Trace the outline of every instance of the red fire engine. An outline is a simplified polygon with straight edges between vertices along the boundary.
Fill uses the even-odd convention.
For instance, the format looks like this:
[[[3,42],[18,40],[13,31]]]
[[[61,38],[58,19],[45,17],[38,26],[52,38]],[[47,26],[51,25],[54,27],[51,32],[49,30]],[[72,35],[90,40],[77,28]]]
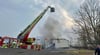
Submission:
[[[53,12],[55,11],[53,7],[49,6],[41,13],[40,14],[30,25],[29,25],[18,35],[17,39],[22,43],[23,43],[21,46],[21,48],[28,48],[30,45],[32,49],[33,48],[32,43],[33,42],[35,41],[35,38],[28,38],[30,33],[35,26],[44,15],[50,7],[50,11]],[[32,41],[29,41],[30,40]]]

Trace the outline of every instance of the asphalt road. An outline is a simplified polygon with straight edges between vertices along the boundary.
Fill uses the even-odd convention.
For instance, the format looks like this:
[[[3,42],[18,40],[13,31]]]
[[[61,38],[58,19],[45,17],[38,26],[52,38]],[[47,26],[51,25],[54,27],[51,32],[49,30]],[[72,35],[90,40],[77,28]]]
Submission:
[[[24,49],[16,49],[10,48],[4,49],[0,48],[0,55],[72,55],[65,52],[67,50],[63,49],[51,49],[53,50],[47,49],[39,51],[30,50]]]

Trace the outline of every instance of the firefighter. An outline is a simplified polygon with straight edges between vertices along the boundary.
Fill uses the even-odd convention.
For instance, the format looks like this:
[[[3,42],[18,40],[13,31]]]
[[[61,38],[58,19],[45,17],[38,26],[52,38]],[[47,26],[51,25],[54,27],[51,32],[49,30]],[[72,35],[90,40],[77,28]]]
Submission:
[[[16,41],[13,41],[11,47],[12,48],[16,48],[17,46],[17,45]]]
[[[2,49],[3,48],[8,48],[7,45],[6,41],[3,41]]]
[[[8,45],[4,43],[2,46],[2,48],[9,48],[6,46]]]
[[[99,44],[95,50],[95,55],[100,55],[100,46]]]

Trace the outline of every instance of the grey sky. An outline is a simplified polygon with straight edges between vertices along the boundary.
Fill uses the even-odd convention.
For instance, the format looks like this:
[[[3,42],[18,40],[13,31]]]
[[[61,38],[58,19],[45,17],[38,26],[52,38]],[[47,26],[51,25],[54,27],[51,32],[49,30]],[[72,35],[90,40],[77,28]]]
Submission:
[[[73,12],[75,12],[79,6],[83,1],[81,0],[0,0],[0,35],[3,36],[8,35],[6,36],[16,37],[21,31],[25,29],[25,27],[33,21],[39,14],[39,13],[49,5],[51,5],[55,7],[57,11],[56,12],[55,14],[57,15],[54,17],[59,17],[59,16],[60,15],[61,15],[60,17],[63,18],[66,18],[64,19],[65,21],[64,26],[67,26],[67,28],[69,27],[70,29],[73,24],[71,23],[73,20],[74,19],[70,17]],[[50,14],[48,11],[47,13],[44,17],[33,30],[31,34],[30,35],[31,37],[36,36],[40,36],[39,34],[39,30],[41,29],[45,22],[45,20],[49,15]],[[69,26],[68,24],[69,22]],[[66,21],[67,20],[69,21]]]

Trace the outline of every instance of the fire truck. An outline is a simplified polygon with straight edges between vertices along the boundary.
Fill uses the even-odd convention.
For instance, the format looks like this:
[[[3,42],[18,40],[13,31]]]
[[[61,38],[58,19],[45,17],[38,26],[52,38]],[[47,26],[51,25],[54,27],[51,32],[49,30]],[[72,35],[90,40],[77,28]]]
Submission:
[[[19,35],[17,36],[17,38],[19,42],[22,43],[22,45],[20,45],[20,48],[24,48],[24,49],[34,49],[35,48],[34,45],[32,45],[33,42],[35,42],[36,39],[35,38],[28,38],[30,33],[35,26],[41,19],[50,8],[50,12],[55,12],[55,10],[54,7],[48,6],[46,9],[44,9],[44,11],[40,13],[40,15],[36,17],[36,19],[30,24],[21,33],[19,33]],[[40,46],[39,46],[40,47]],[[36,47],[37,48],[37,47]],[[40,48],[39,49],[40,49]]]

